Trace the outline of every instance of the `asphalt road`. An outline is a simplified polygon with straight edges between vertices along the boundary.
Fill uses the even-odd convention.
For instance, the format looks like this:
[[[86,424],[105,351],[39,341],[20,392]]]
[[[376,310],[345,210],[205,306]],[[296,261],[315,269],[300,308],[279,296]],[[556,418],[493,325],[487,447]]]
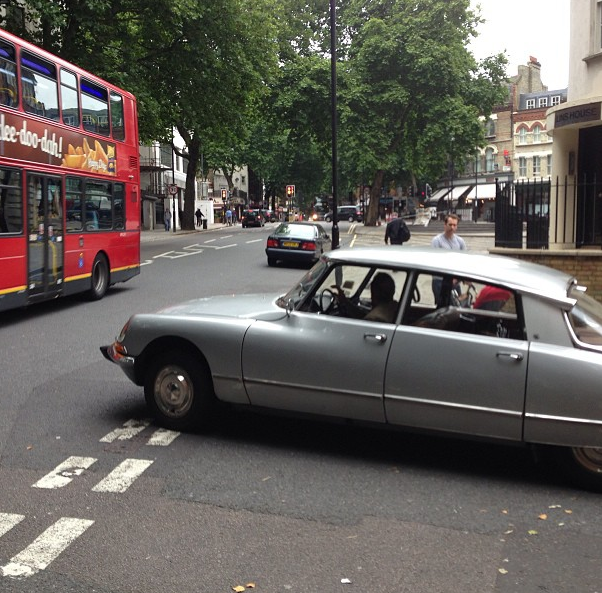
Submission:
[[[313,592],[360,591],[364,593],[602,592],[602,519],[599,496],[567,487],[555,478],[553,468],[535,464],[527,450],[276,416],[238,412],[220,416],[206,433],[165,433],[148,421],[141,390],[101,357],[98,347],[111,341],[132,311],[152,311],[169,303],[198,296],[286,290],[305,271],[301,268],[267,267],[263,250],[268,229],[231,228],[188,234],[146,236],[141,250],[144,263],[140,277],[113,288],[101,302],[91,303],[72,298],[0,315],[0,338],[2,344],[0,414],[0,592],[227,593],[237,586],[260,592]],[[349,225],[341,222],[341,243],[359,245],[378,240],[378,233],[349,234]]]

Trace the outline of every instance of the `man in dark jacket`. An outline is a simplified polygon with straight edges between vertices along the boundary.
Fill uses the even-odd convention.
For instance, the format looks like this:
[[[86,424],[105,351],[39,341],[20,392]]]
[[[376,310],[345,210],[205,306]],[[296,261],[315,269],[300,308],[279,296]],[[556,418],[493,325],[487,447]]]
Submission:
[[[390,243],[392,245],[400,245],[409,240],[411,234],[404,220],[400,217],[395,217],[387,225],[384,239],[386,244]]]

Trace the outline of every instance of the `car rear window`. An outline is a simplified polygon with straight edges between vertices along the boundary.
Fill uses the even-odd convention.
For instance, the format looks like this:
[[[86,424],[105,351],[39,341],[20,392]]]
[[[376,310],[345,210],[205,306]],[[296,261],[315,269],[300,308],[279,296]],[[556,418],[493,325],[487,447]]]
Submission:
[[[314,228],[315,227],[307,225],[302,225],[288,224],[284,223],[280,225],[276,231],[276,234],[284,236],[287,236],[304,239],[312,239],[315,237]]]
[[[582,289],[575,287],[570,293],[571,297],[576,298],[576,305],[568,312],[568,320],[576,340],[581,343],[597,347],[602,347],[602,304],[586,294]]]

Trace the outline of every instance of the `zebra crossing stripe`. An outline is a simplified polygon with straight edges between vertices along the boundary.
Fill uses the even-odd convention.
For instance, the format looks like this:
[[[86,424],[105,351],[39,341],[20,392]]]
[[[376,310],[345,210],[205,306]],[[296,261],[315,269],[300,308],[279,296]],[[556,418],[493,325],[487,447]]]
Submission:
[[[129,487],[153,462],[152,460],[126,459],[120,464],[109,474],[95,486],[91,490],[96,492],[124,493]]]
[[[161,428],[158,428],[153,434],[149,440],[148,439],[147,445],[152,446],[168,446],[182,433]]]
[[[0,513],[0,537],[6,533],[15,526],[22,521],[26,516],[22,515],[8,513]]]
[[[96,458],[71,456],[32,486],[36,488],[53,489],[57,489],[65,486],[71,482],[73,478],[80,475],[96,461]]]
[[[150,420],[146,419],[142,420],[135,420],[131,419],[124,423],[123,427],[114,430],[100,439],[101,442],[111,443],[116,440],[127,440],[132,438],[144,430],[148,426],[150,425]]]
[[[85,532],[95,522],[90,520],[63,517],[47,529],[26,548],[11,559],[9,563],[0,568],[0,573],[4,576],[15,578],[23,578],[31,576],[44,569],[64,551],[71,543]]]

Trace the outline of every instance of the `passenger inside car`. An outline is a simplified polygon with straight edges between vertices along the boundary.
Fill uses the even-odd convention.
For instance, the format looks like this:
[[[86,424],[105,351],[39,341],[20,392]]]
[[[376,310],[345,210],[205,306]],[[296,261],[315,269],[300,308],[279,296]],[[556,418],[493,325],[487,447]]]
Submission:
[[[396,288],[395,282],[391,276],[384,272],[379,272],[374,277],[370,283],[370,310],[366,313],[365,307],[356,305],[346,297],[344,290],[337,286],[333,287],[337,299],[344,316],[387,323],[394,323],[396,316],[398,307],[398,303],[394,298]]]

